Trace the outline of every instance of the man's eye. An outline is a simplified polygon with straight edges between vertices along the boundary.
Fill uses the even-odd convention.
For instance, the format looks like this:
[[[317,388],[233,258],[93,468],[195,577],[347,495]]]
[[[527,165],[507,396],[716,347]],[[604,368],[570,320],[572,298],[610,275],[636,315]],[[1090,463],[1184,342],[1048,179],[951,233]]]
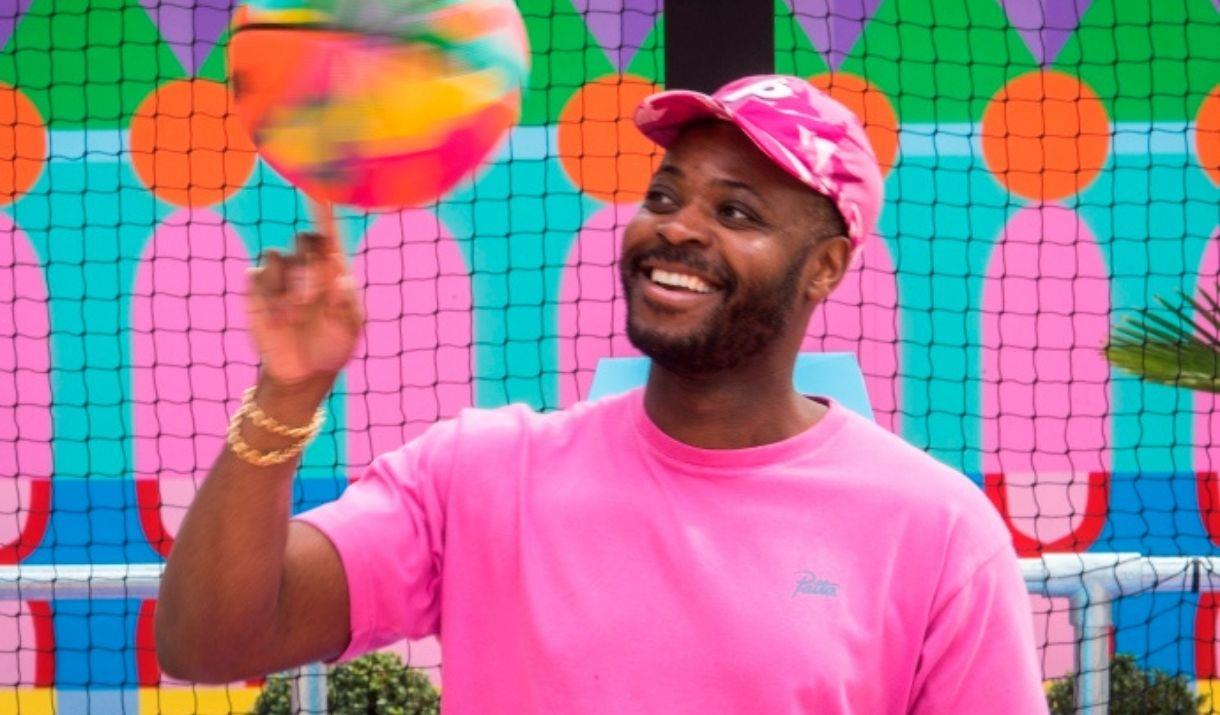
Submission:
[[[733,204],[728,204],[721,207],[721,214],[725,219],[736,222],[757,222],[755,214],[744,207]]]
[[[675,203],[667,193],[654,189],[647,191],[645,198],[645,204],[651,208],[666,208],[671,206]]]

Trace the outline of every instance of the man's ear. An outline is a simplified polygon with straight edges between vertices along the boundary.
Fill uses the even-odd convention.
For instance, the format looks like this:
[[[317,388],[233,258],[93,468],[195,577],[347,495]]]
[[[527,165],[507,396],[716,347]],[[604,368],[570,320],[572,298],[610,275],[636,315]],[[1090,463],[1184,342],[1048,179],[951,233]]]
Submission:
[[[851,241],[845,236],[840,235],[821,240],[810,256],[810,264],[805,282],[807,299],[816,304],[821,303],[841,282],[851,264],[853,256],[853,247]]]

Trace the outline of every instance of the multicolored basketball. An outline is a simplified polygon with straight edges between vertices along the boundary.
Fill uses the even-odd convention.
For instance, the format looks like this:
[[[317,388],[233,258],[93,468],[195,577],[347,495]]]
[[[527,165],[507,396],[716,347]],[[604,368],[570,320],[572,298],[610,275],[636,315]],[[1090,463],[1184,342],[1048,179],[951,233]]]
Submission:
[[[315,199],[370,208],[411,206],[436,200],[485,161],[519,117],[522,89],[528,74],[528,45],[523,22],[513,0],[250,0],[238,17],[229,47],[229,67],[236,110],[265,160],[286,178]]]

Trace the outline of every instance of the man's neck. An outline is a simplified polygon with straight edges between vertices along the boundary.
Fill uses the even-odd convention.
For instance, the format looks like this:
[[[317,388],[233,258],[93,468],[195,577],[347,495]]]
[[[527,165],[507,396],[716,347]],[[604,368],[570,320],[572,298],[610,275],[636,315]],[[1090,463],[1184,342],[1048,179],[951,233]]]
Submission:
[[[819,420],[826,410],[825,406],[803,397],[794,390],[792,383],[792,365],[789,361],[784,368],[738,369],[707,375],[680,375],[654,363],[650,372],[644,399],[645,412],[658,428],[671,437],[690,446],[711,449],[730,449],[751,447],[777,442],[803,432]]]

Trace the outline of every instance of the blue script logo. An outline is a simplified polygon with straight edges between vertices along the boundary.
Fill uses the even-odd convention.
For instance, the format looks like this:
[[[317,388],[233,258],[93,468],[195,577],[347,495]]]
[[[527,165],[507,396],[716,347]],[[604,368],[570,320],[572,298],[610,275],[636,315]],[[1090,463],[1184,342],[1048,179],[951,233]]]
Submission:
[[[792,596],[794,598],[799,594],[803,594],[828,597],[836,597],[839,584],[823,579],[819,579],[812,571],[799,571],[798,580]]]

